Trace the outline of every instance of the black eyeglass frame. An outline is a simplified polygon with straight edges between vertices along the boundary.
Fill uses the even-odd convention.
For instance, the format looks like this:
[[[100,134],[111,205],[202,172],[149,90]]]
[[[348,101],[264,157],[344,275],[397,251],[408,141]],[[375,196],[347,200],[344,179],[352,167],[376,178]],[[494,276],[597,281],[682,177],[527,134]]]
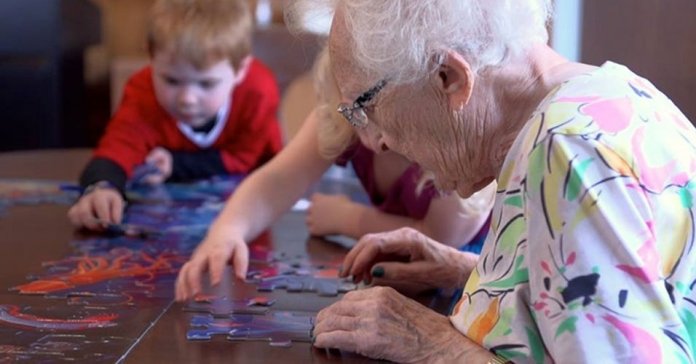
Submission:
[[[386,85],[387,81],[384,79],[379,81],[376,85],[357,97],[355,101],[351,104],[347,103],[340,103],[337,108],[337,111],[354,127],[360,129],[365,129],[369,123],[364,109],[377,95]]]

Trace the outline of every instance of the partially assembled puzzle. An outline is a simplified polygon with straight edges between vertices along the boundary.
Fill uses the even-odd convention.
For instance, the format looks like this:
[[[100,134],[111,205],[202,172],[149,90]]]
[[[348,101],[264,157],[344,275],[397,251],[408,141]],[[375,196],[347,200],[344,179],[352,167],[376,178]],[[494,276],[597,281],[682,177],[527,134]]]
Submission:
[[[192,318],[190,324],[192,328],[187,333],[187,339],[192,340],[210,340],[213,336],[222,335],[233,341],[255,340],[268,341],[270,345],[288,347],[294,342],[310,342],[314,319],[313,315],[283,311],[276,311],[263,315],[234,314],[224,318],[219,318],[212,315],[197,315]]]
[[[29,180],[7,179],[0,179],[0,215],[6,212],[6,209],[16,205],[27,205],[50,204],[70,205],[75,202],[80,193],[79,187],[71,183],[59,181]]]
[[[210,224],[241,180],[241,175],[187,184],[170,184],[154,187],[134,185],[127,190],[129,205],[122,224],[109,228],[110,234],[80,238],[71,242],[73,253],[60,259],[43,263],[43,271],[28,276],[27,281],[10,288],[11,294],[0,296],[0,355],[11,360],[113,362],[140,336],[143,322],[151,322],[167,308],[173,299],[174,281],[179,270],[205,235]],[[294,342],[309,342],[314,314],[273,310],[274,301],[261,293],[279,289],[321,296],[333,296],[355,289],[355,285],[337,276],[340,257],[311,258],[286,254],[262,245],[252,245],[248,283],[256,286],[259,293],[256,297],[234,298],[200,297],[183,308],[195,313],[187,337],[192,340],[206,340],[220,334],[231,340],[264,340],[275,346],[287,346]],[[60,181],[0,180],[0,212],[15,205],[46,204],[72,204],[80,194],[79,187]],[[33,296],[47,308],[16,305],[16,294]]]

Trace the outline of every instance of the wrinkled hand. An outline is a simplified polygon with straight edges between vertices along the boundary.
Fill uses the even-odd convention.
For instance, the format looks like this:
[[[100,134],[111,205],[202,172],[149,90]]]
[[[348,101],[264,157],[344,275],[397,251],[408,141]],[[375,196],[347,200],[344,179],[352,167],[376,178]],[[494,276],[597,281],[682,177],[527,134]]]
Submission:
[[[463,286],[470,273],[476,265],[478,255],[470,253],[460,252],[453,248],[439,243],[412,228],[403,228],[389,232],[374,234],[368,234],[362,237],[348,254],[344,260],[340,275],[344,277],[352,275],[355,281],[364,281],[377,285],[393,286],[403,292],[416,293],[427,289],[438,288],[459,288]]]
[[[171,153],[167,149],[160,147],[156,147],[149,153],[145,159],[145,162],[154,166],[159,170],[159,173],[151,173],[143,178],[143,182],[152,185],[162,184],[171,176],[173,168],[173,158]]]
[[[358,218],[355,216],[355,205],[346,195],[329,195],[318,193],[314,193],[311,198],[311,204],[307,212],[306,222],[310,233],[315,236],[322,236],[332,234],[346,234],[342,226],[353,219]]]
[[[334,348],[354,352],[376,359],[384,359],[401,363],[426,362],[460,362],[462,353],[477,346],[467,339],[452,326],[448,318],[433,311],[417,302],[403,296],[389,287],[374,287],[358,291],[349,292],[339,301],[319,312],[313,333],[315,346],[322,348]]]
[[[117,224],[121,222],[125,205],[125,201],[121,195],[116,189],[110,188],[98,188],[91,192],[83,196],[68,210],[68,218],[75,227],[80,228],[86,228],[92,230],[102,230],[109,224]]]
[[[186,301],[202,291],[201,283],[205,272],[209,272],[210,284],[217,285],[222,279],[222,275],[227,264],[231,259],[236,277],[241,280],[245,279],[248,266],[249,252],[247,245],[241,237],[236,237],[235,233],[224,228],[217,228],[213,226],[202,243],[196,248],[189,261],[183,265],[177,278],[175,296],[177,301]]]

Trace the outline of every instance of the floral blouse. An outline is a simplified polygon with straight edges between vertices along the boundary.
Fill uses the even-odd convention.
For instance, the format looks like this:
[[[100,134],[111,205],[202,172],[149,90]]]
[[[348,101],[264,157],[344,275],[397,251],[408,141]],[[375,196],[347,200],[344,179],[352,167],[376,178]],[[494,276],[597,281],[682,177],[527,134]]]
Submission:
[[[587,362],[694,363],[696,347],[696,250],[694,246],[694,195],[696,191],[696,130],[672,102],[649,82],[619,64],[607,63],[589,73],[573,78],[555,89],[539,106],[516,139],[503,164],[492,219],[491,232],[485,244],[477,267],[471,275],[451,317],[452,324],[469,338],[501,356],[518,363]]]

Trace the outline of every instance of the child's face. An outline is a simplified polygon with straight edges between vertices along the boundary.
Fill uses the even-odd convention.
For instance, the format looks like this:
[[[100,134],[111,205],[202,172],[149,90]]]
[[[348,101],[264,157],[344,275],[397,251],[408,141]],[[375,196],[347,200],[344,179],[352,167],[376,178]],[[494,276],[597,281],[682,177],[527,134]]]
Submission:
[[[194,127],[203,125],[212,118],[229,98],[238,78],[229,60],[223,60],[205,69],[198,69],[191,63],[166,51],[157,51],[152,59],[153,80],[156,97],[161,106],[176,120]]]

